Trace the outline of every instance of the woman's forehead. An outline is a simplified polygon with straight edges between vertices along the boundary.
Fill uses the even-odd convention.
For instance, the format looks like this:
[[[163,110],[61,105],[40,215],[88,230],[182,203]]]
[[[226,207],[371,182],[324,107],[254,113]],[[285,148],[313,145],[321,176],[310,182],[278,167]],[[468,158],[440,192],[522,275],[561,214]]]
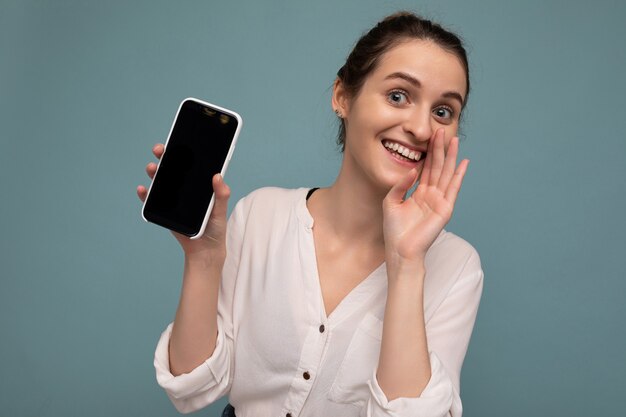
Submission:
[[[466,92],[466,75],[464,67],[458,57],[452,53],[442,48],[434,42],[426,40],[408,40],[396,45],[382,55],[376,69],[369,77],[381,81],[393,74],[400,73],[409,75],[419,81],[422,87],[457,91],[464,97]]]

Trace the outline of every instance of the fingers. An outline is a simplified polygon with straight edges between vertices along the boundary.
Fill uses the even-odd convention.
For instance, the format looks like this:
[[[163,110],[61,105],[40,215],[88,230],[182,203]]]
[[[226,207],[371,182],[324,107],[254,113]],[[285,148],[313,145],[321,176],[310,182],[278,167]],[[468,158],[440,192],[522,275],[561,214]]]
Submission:
[[[410,188],[414,185],[417,179],[417,170],[413,168],[396,184],[394,185],[388,193],[385,199],[385,203],[398,204],[402,203],[406,194]]]
[[[437,184],[438,188],[442,190],[446,190],[455,172],[457,156],[458,152],[458,137],[453,137],[450,142],[447,153],[445,156],[445,158],[439,180]]]
[[[152,152],[156,158],[160,160],[163,154],[164,150],[164,145],[159,143],[158,143],[153,146],[152,151]],[[156,172],[157,167],[157,163],[152,162],[146,165],[146,172],[151,179],[153,179]]]
[[[157,159],[160,159],[164,151],[164,145],[160,143],[158,143],[153,146],[152,151],[154,155]]]
[[[446,150],[445,138],[443,129],[439,129],[428,143],[428,151],[421,174],[419,186],[414,195],[417,198],[425,193],[428,188],[435,187],[443,194],[444,198],[454,205],[469,164],[469,160],[464,160],[457,166],[457,160],[459,148],[459,141],[458,137],[453,137],[448,145]]]
[[[212,183],[215,196],[215,202],[211,213],[211,217],[217,218],[221,218],[225,219],[226,217],[228,205],[228,200],[230,196],[230,189],[223,179],[220,174],[215,174],[212,180]]]
[[[431,166],[428,178],[428,185],[433,186],[437,186],[441,175],[444,164],[445,158],[444,141],[444,137],[445,133],[443,127],[436,132],[433,141],[432,148],[432,153]]]
[[[420,177],[420,186],[427,186],[429,182],[430,173],[432,166],[433,144],[434,140],[430,140],[428,143],[426,158],[423,165],[422,171]]]
[[[159,159],[162,157],[164,150],[164,145],[160,143],[156,143],[152,148],[152,152],[157,159]],[[146,172],[150,179],[153,179],[157,168],[157,163],[151,162],[146,165]],[[137,188],[137,194],[140,200],[144,202],[147,196],[147,188],[140,184]]]
[[[146,172],[149,177],[149,178],[153,179],[157,169],[157,165],[158,164],[150,162],[152,163],[147,164],[146,168]]]
[[[147,196],[147,188],[141,185],[137,187],[137,194],[139,198],[144,203]]]
[[[445,192],[445,199],[451,203],[453,207],[459,192],[466,172],[470,161],[468,159],[464,159],[459,165],[456,170]]]
[[[442,190],[446,189],[455,172],[459,146],[458,137],[454,136],[446,147],[444,129],[438,129],[428,145],[428,150],[420,178],[420,185],[433,186]]]

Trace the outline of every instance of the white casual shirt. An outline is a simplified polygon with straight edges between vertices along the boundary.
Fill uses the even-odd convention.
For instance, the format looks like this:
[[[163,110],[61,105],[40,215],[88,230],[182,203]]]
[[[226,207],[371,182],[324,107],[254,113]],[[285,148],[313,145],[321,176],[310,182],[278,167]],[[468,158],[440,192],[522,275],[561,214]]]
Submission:
[[[478,255],[471,245],[450,232],[442,231],[426,255],[424,306],[428,345],[432,370],[431,379],[420,397],[388,400],[376,380],[386,298],[387,280],[385,265],[381,265],[348,294],[327,318],[318,277],[313,234],[313,220],[306,206],[306,189],[263,188],[250,194],[237,204],[229,220],[227,234],[227,252],[218,301],[218,334],[215,350],[207,360],[189,373],[175,376],[170,373],[168,349],[172,323],[165,329],[157,345],[154,361],[157,379],[179,411],[191,412],[206,406],[227,394],[239,417],[312,417],[327,416],[358,417],[461,416],[462,409],[459,391],[460,371],[470,338],[481,295],[483,274]]]

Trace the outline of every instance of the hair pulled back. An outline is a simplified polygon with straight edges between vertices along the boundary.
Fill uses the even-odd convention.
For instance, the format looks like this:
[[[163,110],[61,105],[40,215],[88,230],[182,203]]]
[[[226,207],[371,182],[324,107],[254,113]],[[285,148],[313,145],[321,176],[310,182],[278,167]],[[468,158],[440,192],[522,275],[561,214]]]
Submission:
[[[461,39],[456,35],[438,24],[407,11],[401,11],[388,16],[382,20],[368,32],[359,39],[343,66],[337,71],[337,76],[349,96],[353,98],[357,96],[366,79],[376,68],[382,55],[404,41],[415,39],[432,41],[440,47],[456,56],[460,61],[465,71],[467,89],[464,107],[470,90],[469,67],[466,52]],[[345,125],[342,118],[337,141],[343,151],[345,144]]]

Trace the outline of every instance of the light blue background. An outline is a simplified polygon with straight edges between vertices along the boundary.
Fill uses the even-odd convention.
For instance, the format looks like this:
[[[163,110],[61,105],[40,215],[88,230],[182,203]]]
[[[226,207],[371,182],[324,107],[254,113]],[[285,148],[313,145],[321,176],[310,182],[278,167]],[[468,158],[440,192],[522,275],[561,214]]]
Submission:
[[[473,88],[463,130],[462,153],[472,161],[450,229],[473,243],[481,254],[486,275],[483,300],[461,380],[466,417],[623,415],[626,404],[626,279],[626,163],[626,81],[626,3],[619,1],[374,1],[117,1],[0,1],[0,416],[174,416],[178,414],[154,380],[152,359],[157,337],[176,312],[183,254],[168,233],[141,220],[135,185],[148,182],[144,170],[153,143],[164,140],[179,102],[186,96],[196,96],[239,111],[246,122],[227,178],[236,199],[261,186],[321,186],[332,183],[341,159],[334,145],[336,124],[328,103],[333,76],[359,35],[386,14],[407,7],[444,23],[465,37],[470,53]],[[223,401],[197,415],[218,416]]]

